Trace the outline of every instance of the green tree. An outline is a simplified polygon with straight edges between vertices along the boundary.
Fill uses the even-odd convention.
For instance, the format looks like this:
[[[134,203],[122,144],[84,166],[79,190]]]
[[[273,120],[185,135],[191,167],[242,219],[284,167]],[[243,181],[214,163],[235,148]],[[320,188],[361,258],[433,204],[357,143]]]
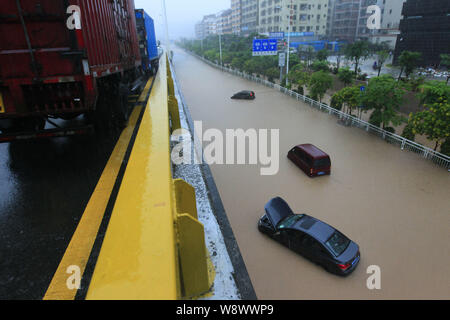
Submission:
[[[417,96],[420,100],[421,104],[429,104],[434,103],[438,101],[438,99],[443,98],[450,99],[450,87],[441,81],[433,80],[431,81],[426,81],[423,85],[419,86],[419,91]]]
[[[243,70],[243,67],[245,63],[245,60],[241,57],[236,57],[232,59],[231,66],[235,69],[239,70]]]
[[[327,61],[328,56],[329,54],[327,49],[323,49],[319,51],[318,51],[316,56],[319,61]]]
[[[398,80],[400,80],[403,73],[404,71],[408,79],[411,74],[412,74],[417,66],[419,61],[421,58],[421,53],[417,52],[403,51],[399,58],[399,63],[401,67],[401,71]]]
[[[325,60],[317,60],[312,63],[311,67],[313,71],[324,71],[329,72],[329,63]]]
[[[331,88],[333,84],[333,80],[332,76],[328,73],[324,71],[319,71],[314,73],[313,73],[310,80],[310,91],[312,96],[314,97],[318,97],[320,102],[321,102],[323,97],[327,90]]]
[[[361,104],[374,111],[371,116],[371,123],[379,125],[384,129],[391,123],[396,126],[403,122],[403,117],[397,113],[403,100],[404,91],[391,75],[383,75],[381,76],[370,79],[369,83],[365,91],[361,96]]]
[[[369,50],[369,45],[367,41],[356,41],[356,42],[347,46],[345,50],[345,54],[348,59],[352,61],[355,65],[355,73],[357,76],[360,62],[368,57],[370,53]]]
[[[343,101],[342,96],[338,93],[340,92],[335,92],[337,93],[334,93],[331,99],[330,106],[335,109],[340,110],[342,109],[343,105]]]
[[[315,52],[314,48],[311,46],[310,46],[303,45],[298,47],[298,54],[301,60],[303,60],[305,63],[307,68],[309,68],[314,58]]]
[[[308,84],[310,77],[309,73],[305,72],[304,70],[300,64],[299,64],[289,71],[288,78],[291,83],[295,83],[299,86],[303,86],[307,84]]]
[[[436,143],[434,151],[436,150],[442,142],[450,137],[450,105],[448,100],[441,97],[438,101],[428,105],[426,105],[424,110],[411,115],[409,121],[413,127],[413,133],[426,135],[429,140]]]
[[[415,137],[414,128],[412,124],[410,123],[408,123],[405,127],[403,131],[402,136],[403,137],[411,141],[415,141]]]
[[[343,68],[339,70],[338,75],[339,80],[344,83],[345,86],[347,86],[353,83],[353,77],[354,75],[352,71],[348,68]]]
[[[450,54],[442,54],[440,55],[441,61],[441,65],[446,66],[448,68],[450,68]],[[450,78],[450,72],[447,77],[446,85],[447,83],[448,85]]]
[[[389,52],[385,50],[382,50],[377,52],[378,58],[378,76],[380,76],[381,71],[384,64],[387,60],[389,56]]]
[[[360,104],[361,95],[359,87],[355,86],[351,87],[346,87],[342,89],[336,93],[336,102],[341,105],[346,107],[343,112],[348,112],[348,114],[352,115],[353,109],[357,108]]]
[[[450,156],[450,138],[447,138],[441,145],[440,152],[445,155]]]

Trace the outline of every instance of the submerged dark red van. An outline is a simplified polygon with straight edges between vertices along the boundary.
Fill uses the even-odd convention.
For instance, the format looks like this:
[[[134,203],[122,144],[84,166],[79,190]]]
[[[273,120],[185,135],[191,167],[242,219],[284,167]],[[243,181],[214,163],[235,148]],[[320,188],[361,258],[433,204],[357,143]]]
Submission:
[[[290,150],[288,154],[288,158],[293,162],[309,176],[311,177],[325,175],[330,175],[331,171],[331,161],[329,155],[324,152],[318,148],[311,144],[303,144],[294,147]]]

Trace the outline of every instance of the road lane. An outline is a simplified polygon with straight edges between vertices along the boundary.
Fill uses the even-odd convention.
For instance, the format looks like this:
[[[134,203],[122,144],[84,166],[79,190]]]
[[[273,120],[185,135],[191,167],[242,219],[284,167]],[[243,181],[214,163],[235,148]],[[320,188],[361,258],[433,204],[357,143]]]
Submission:
[[[220,130],[241,128],[280,129],[280,170],[276,176],[261,176],[258,165],[212,165],[211,169],[258,297],[264,299],[364,299],[449,298],[450,235],[448,231],[450,209],[450,174],[411,152],[403,151],[361,130],[338,125],[336,118],[318,111],[279,92],[214,69],[180,50],[175,50],[174,63],[181,88],[194,120],[202,120],[204,129],[215,128]],[[264,204],[273,196],[283,196],[297,213],[305,212],[325,221],[339,229],[360,245],[362,257],[360,265],[349,278],[340,278],[328,273],[259,233],[256,224],[263,211]],[[301,143],[313,143],[332,155],[332,176],[311,179],[298,170],[285,156],[292,146]],[[366,270],[369,265],[380,265],[382,274],[382,289],[371,291],[366,288]],[[256,91],[256,101],[235,101],[229,99],[232,94],[243,89]]]
[[[2,184],[0,191],[0,299],[42,299],[73,235],[119,136],[119,132],[106,132],[88,136],[70,137],[41,140],[20,141],[6,144],[0,144],[0,180]],[[130,99],[130,104],[134,104],[137,99]],[[103,196],[110,198],[105,192]]]

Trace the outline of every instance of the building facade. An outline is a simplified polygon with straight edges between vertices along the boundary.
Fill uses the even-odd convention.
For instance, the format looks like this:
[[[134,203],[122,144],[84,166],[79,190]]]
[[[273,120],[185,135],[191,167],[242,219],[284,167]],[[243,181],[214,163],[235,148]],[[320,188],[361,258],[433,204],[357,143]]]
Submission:
[[[407,0],[404,4],[402,12],[403,18],[400,23],[400,34],[397,41],[394,57],[394,62],[398,61],[398,58],[403,51],[414,51],[422,53],[422,60],[421,64],[424,66],[438,66],[440,63],[440,55],[450,53],[450,0]]]
[[[231,15],[232,33],[236,35],[239,35],[241,31],[241,0],[231,0]]]
[[[195,25],[195,34],[197,39],[203,39],[213,34],[217,34],[217,28],[218,18],[215,13],[210,15],[204,16],[203,20]]]
[[[393,50],[395,49],[396,44],[398,36],[400,33],[400,22],[402,18],[402,11],[403,5],[406,0],[383,0],[381,8],[382,10],[381,25],[381,29],[376,31],[372,36],[371,41],[374,43],[384,43],[388,44],[389,48]]]
[[[247,35],[258,31],[259,19],[259,0],[241,0],[241,30],[240,35]]]
[[[258,29],[260,33],[277,32],[290,32],[294,33],[303,32],[312,32],[316,35],[325,35],[327,31],[328,10],[329,0],[260,0],[259,5],[259,27]]]
[[[229,9],[221,12],[217,14],[217,23],[216,21],[217,27],[217,31],[216,29],[217,34],[232,34],[232,11],[233,10]]]
[[[367,27],[367,22],[372,13],[367,13],[368,6],[375,5],[382,6],[383,0],[334,0],[333,16],[329,34],[333,40],[337,40],[351,42],[358,40],[369,40],[377,30],[372,30]]]

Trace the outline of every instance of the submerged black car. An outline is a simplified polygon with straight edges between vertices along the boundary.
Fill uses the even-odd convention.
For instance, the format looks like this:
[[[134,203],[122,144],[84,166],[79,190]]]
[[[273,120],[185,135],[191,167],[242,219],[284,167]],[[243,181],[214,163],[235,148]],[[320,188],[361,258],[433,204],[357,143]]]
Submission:
[[[266,214],[260,220],[258,224],[258,229],[273,239],[321,266],[326,270],[332,273],[345,276],[351,273],[356,267],[360,259],[359,246],[337,230],[325,223],[306,214],[294,214],[288,204],[282,198],[278,197],[269,201],[265,207]]]
[[[254,100],[255,98],[256,97],[254,92],[252,91],[241,91],[232,96],[231,99],[239,99]]]

